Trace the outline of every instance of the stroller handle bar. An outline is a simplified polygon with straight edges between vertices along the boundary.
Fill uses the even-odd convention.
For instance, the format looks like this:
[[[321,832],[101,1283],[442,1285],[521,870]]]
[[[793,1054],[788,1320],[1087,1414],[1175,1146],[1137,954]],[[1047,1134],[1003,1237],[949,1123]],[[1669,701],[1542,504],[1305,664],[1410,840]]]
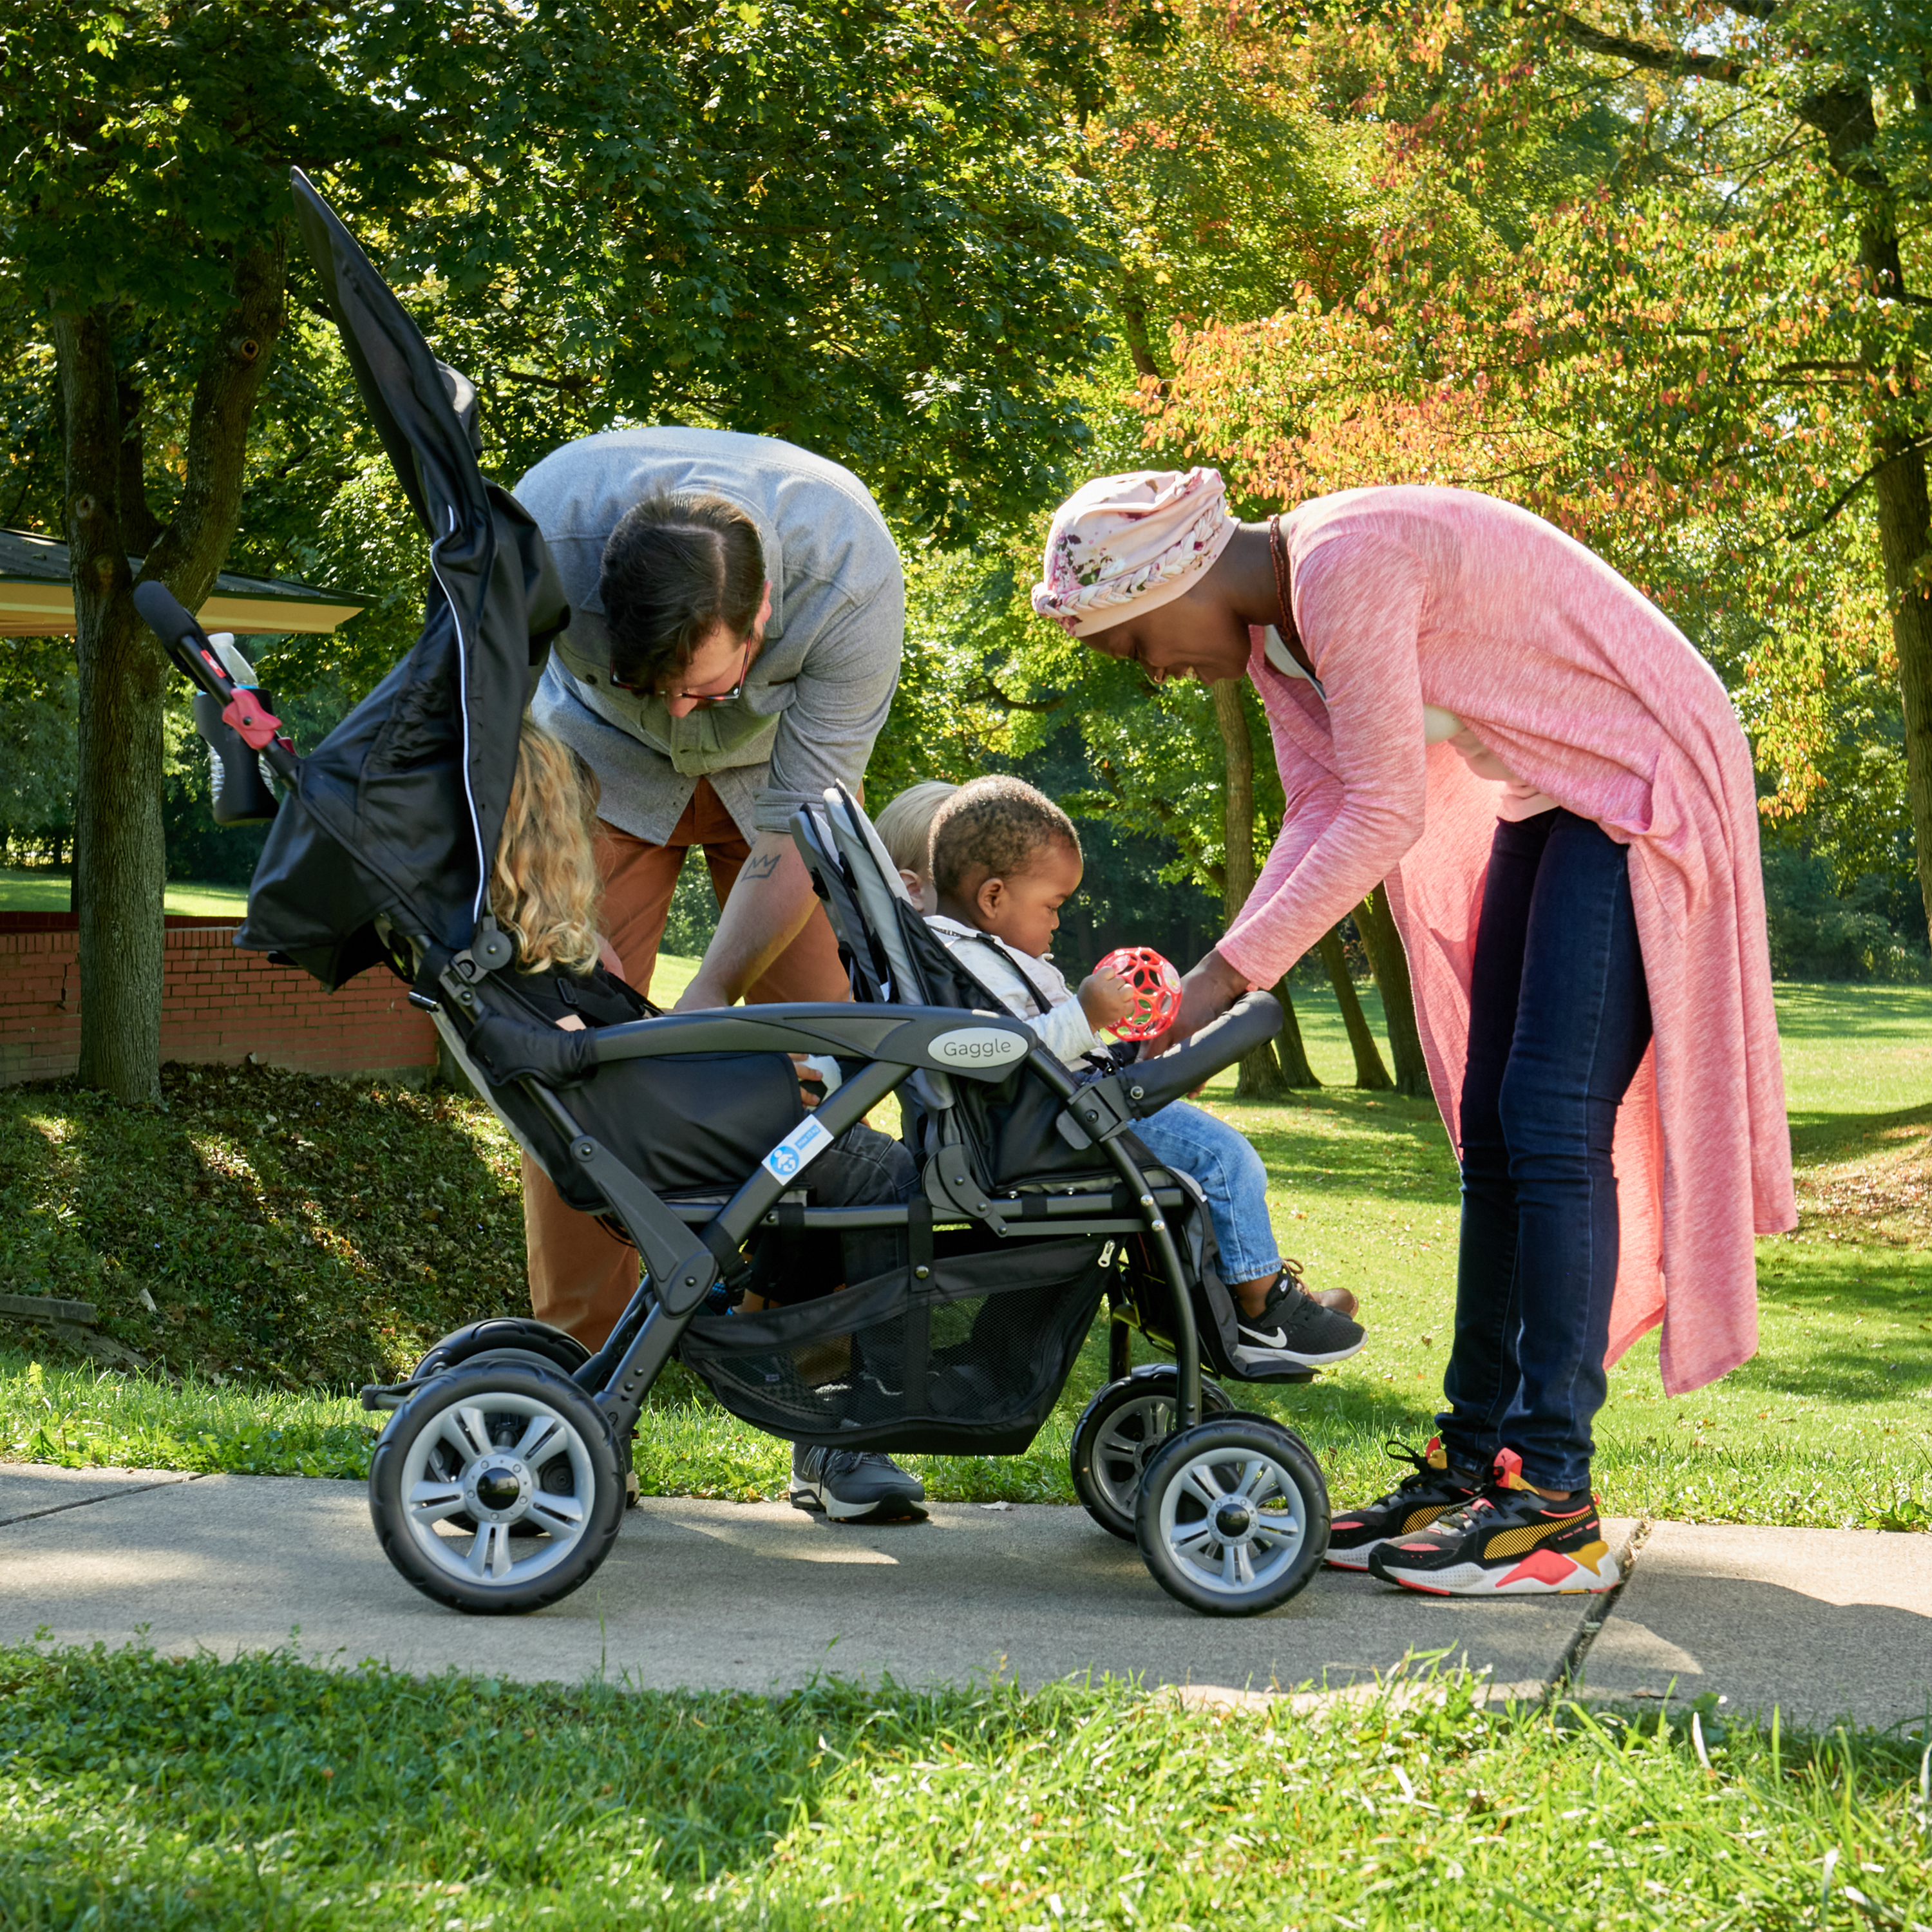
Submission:
[[[223,706],[222,722],[232,727],[249,748],[263,755],[279,777],[292,786],[298,780],[301,766],[290,740],[282,732],[280,720],[271,714],[255,693],[236,682],[200,624],[160,581],[151,580],[136,585],[132,598],[140,615],[158,636],[175,664],[193,683]]]
[[[1143,1118],[1186,1095],[1249,1052],[1274,1038],[1282,1024],[1280,1006],[1270,992],[1250,991],[1183,1047],[1150,1060],[1140,1061],[1095,1084],[1112,1093],[1126,1114]]]

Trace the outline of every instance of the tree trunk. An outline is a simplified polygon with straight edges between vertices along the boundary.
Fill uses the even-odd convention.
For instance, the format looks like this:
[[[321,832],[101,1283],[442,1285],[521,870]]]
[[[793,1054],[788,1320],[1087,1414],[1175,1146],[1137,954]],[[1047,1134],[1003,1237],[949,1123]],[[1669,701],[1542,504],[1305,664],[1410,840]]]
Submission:
[[[1932,556],[1932,514],[1924,454],[1912,447],[1912,434],[1903,426],[1874,436],[1874,458],[1892,458],[1874,476],[1876,517],[1904,712],[1908,802],[1913,830],[1916,871],[1929,938],[1932,938],[1932,582],[1927,569]],[[1860,235],[1862,262],[1880,296],[1894,299],[1904,296],[1904,280],[1889,198],[1869,209]],[[1916,376],[1908,361],[1886,370],[1903,395],[1912,392]]]
[[[160,813],[167,660],[134,610],[128,554],[130,526],[146,550],[142,578],[160,580],[190,610],[206,600],[237,524],[249,419],[284,319],[284,244],[280,235],[236,257],[234,308],[210,330],[191,404],[180,500],[169,523],[157,527],[145,500],[135,421],[122,422],[122,392],[136,409],[140,394],[116,374],[110,315],[102,309],[54,316],[52,326],[65,440],[64,514],[74,597],[80,716],[73,897],[77,913],[82,999],[81,1081],[130,1102],[158,1100],[165,857]]]
[[[164,658],[135,613],[118,507],[122,446],[109,315],[97,310],[52,320],[65,441],[65,520],[75,610],[79,706],[76,860],[72,895],[79,916],[79,967],[82,990],[80,1078],[126,1102],[158,1101],[165,860],[162,828]]]
[[[1394,1084],[1396,1091],[1412,1098],[1430,1094],[1427,1066],[1422,1051],[1405,952],[1384,885],[1366,898],[1354,914],[1382,998],[1385,1025],[1394,1065]]]
[[[1287,974],[1284,974],[1272,990],[1282,1011],[1282,1030],[1274,1044],[1286,1084],[1290,1089],[1316,1089],[1323,1085],[1309,1060],[1293,1002]]]
[[[1344,946],[1337,927],[1330,928],[1319,943],[1319,950],[1340,1006],[1355,1061],[1355,1088],[1369,1090],[1390,1090],[1394,1085],[1385,1067],[1363,1010],[1348,970]]]
[[[1214,714],[1224,752],[1223,827],[1224,830],[1223,902],[1226,922],[1232,927],[1252,892],[1255,881],[1252,748],[1240,693],[1242,680],[1232,678],[1210,686]],[[1243,1055],[1238,1064],[1236,1098],[1244,1100],[1280,1099],[1290,1088],[1272,1043],[1266,1042]],[[1279,990],[1290,1013],[1285,984]]]
[[[1125,342],[1138,376],[1162,384],[1161,394],[1166,394],[1165,380],[1155,356],[1144,302],[1131,283],[1123,290],[1118,303]]]

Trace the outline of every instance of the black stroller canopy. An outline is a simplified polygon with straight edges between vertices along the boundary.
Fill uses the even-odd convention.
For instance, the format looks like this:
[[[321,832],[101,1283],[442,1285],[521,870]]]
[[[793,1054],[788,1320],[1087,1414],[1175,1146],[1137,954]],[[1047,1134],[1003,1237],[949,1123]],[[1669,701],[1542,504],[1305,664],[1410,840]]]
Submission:
[[[374,922],[386,914],[402,932],[452,956],[471,948],[487,910],[487,886],[514,771],[518,736],[533,669],[569,614],[543,537],[526,512],[480,471],[475,392],[464,376],[436,360],[421,332],[348,231],[298,169],[292,178],[299,224],[368,410],[430,545],[424,624],[415,647],[302,764],[298,786],[280,809],[254,878],[239,946],[286,955],[332,989],[388,954]]]

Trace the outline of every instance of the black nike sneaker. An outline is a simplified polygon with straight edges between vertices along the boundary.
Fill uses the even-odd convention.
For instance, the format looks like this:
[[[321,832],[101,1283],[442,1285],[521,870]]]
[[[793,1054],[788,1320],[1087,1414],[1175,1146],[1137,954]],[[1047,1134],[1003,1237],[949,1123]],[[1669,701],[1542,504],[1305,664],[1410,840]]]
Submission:
[[[1508,1448],[1498,1452],[1494,1478],[1480,1494],[1417,1532],[1382,1541],[1370,1553],[1367,1568],[1378,1580],[1424,1593],[1463,1596],[1603,1593],[1622,1581],[1618,1565],[1604,1536],[1597,1502],[1587,1491],[1558,1503],[1547,1501],[1523,1482],[1520,1456]]]
[[[1338,1513],[1333,1519],[1325,1562],[1332,1568],[1366,1571],[1372,1550],[1385,1539],[1423,1528],[1450,1510],[1471,1502],[1483,1489],[1480,1475],[1451,1471],[1440,1436],[1436,1436],[1420,1454],[1394,1440],[1385,1445],[1391,1459],[1412,1463],[1414,1469],[1394,1490],[1369,1505]]]
[[[1297,1265],[1285,1264],[1258,1315],[1238,1314],[1238,1340],[1229,1352],[1237,1370],[1256,1376],[1325,1366],[1353,1356],[1365,1346],[1366,1330],[1346,1314],[1316,1300],[1301,1285]]]

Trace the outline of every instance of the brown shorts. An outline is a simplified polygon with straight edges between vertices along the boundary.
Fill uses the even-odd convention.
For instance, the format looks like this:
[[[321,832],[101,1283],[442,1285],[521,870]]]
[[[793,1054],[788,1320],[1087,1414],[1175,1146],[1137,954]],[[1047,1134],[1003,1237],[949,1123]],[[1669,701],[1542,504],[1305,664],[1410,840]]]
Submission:
[[[701,846],[720,904],[726,900],[750,851],[748,842],[707,781],[700,779],[689,805],[665,844],[656,846],[604,824],[599,844],[605,880],[602,926],[630,984],[648,994],[672,897],[689,848]],[[529,1280],[532,1312],[595,1349],[606,1339],[638,1286],[639,1262],[635,1249],[562,1201],[542,1170],[525,1156],[521,1164]],[[843,1000],[850,989],[824,909],[816,906],[803,929],[744,996],[747,1004]]]

